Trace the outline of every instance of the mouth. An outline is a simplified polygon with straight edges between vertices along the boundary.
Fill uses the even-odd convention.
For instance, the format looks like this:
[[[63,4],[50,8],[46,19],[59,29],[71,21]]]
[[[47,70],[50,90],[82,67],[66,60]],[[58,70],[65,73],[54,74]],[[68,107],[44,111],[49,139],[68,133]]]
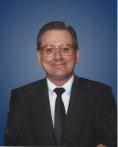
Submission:
[[[60,66],[64,66],[66,64],[54,64],[52,65],[56,67]]]
[[[61,63],[57,62],[59,63],[54,62],[50,65],[55,66],[64,66],[65,64],[66,63]]]

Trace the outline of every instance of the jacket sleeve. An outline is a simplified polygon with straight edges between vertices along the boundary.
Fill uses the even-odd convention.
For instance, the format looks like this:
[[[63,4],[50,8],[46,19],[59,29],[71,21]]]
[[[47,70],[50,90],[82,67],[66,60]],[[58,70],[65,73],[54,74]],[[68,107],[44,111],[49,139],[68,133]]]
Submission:
[[[99,103],[98,103],[96,119],[97,129],[97,135],[98,133],[97,140],[98,144],[100,144],[100,143],[105,145],[107,146],[114,147],[118,146],[116,145],[117,143],[117,111],[116,104],[114,98],[112,94],[111,88],[106,88],[108,89],[103,90],[100,95]]]
[[[15,134],[14,129],[15,125],[14,120],[16,119],[15,116],[17,112],[16,112],[18,108],[17,107],[18,94],[14,91],[11,92],[11,97],[10,101],[9,110],[7,118],[7,122],[6,127],[4,133],[4,142],[5,146],[14,145],[15,145],[15,140],[14,142],[15,139],[14,132]]]
[[[29,119],[27,103],[28,103],[26,99],[26,95],[21,91],[23,90],[13,90],[11,93],[11,97],[9,109],[7,122],[6,127],[4,133],[4,144],[8,146],[20,146],[28,144],[30,145],[31,143],[31,131],[29,125]]]

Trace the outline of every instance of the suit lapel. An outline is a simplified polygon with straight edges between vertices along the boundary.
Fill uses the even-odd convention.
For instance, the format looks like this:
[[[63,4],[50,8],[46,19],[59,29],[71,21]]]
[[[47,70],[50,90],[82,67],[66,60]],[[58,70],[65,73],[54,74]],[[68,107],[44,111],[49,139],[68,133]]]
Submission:
[[[46,79],[41,81],[43,82],[35,88],[35,98],[32,102],[31,107],[32,107],[31,112],[31,116],[32,120],[31,120],[33,124],[32,126],[34,126],[34,129],[36,133],[35,137],[37,140],[38,141],[39,139],[39,145],[41,141],[42,142],[46,144],[55,145],[55,138],[53,126],[51,115],[50,107],[49,102],[48,90],[47,85]],[[40,140],[41,139],[43,140]]]
[[[66,119],[64,134],[63,139],[63,143],[64,145],[68,145],[70,141],[73,137],[77,129],[78,130],[80,130],[81,129],[83,124],[84,124],[84,121],[86,121],[86,117],[88,109],[89,109],[89,104],[85,101],[87,100],[87,96],[85,92],[84,92],[82,88],[81,90],[82,84],[81,86],[81,81],[75,76],[74,82],[72,86],[71,96],[70,99],[68,111]],[[79,134],[79,131],[78,132],[78,139],[80,138],[81,132]]]

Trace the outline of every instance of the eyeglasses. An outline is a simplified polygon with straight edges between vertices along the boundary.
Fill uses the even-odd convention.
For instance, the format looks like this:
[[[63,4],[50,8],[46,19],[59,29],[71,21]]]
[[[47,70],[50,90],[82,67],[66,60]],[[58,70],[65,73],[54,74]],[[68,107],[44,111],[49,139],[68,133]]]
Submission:
[[[53,56],[54,55],[57,48],[58,48],[63,56],[69,56],[73,55],[73,54],[75,50],[73,46],[69,44],[65,44],[63,45],[56,46],[54,45],[47,45],[40,48],[40,50],[44,55],[49,56]]]

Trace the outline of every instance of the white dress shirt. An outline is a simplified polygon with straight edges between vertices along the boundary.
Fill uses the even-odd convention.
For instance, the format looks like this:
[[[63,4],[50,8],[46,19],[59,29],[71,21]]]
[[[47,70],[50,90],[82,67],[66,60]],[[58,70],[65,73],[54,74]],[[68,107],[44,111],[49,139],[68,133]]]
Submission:
[[[55,88],[60,88],[58,87],[54,84],[47,78],[48,91],[49,97],[50,107],[52,119],[53,125],[54,127],[54,119],[55,105],[56,98],[57,96],[55,92],[54,91]],[[62,94],[62,98],[64,105],[65,109],[65,113],[67,114],[69,103],[71,91],[72,84],[74,79],[74,76],[73,76],[63,85],[59,87],[63,87],[65,90],[66,91]]]

